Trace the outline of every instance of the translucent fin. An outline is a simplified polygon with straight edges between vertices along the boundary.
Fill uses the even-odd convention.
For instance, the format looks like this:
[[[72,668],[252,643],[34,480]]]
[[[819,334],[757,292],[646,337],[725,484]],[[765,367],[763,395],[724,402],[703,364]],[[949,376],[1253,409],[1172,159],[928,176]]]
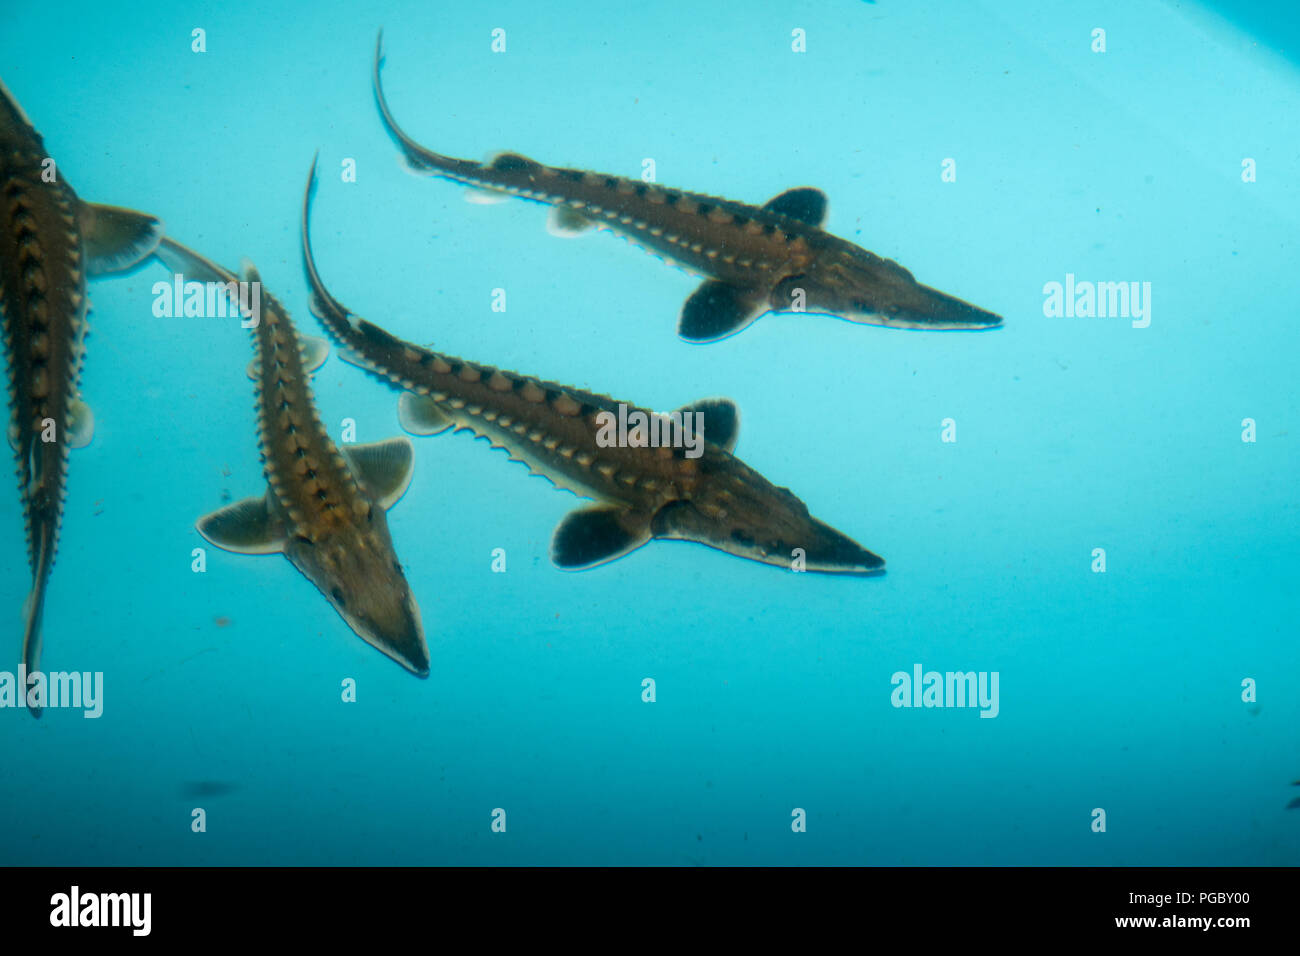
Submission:
[[[23,606],[24,628],[22,641],[21,660],[29,674],[39,670],[42,646],[41,626],[47,585],[54,552],[53,525],[46,525],[38,531],[35,559],[35,575],[32,588]],[[41,716],[41,707],[29,705],[29,711],[36,719]],[[19,688],[25,696],[27,688]]]
[[[154,253],[171,272],[182,275],[186,278],[193,281],[226,283],[236,281],[236,277],[227,270],[189,248],[167,237],[162,237]]]
[[[506,202],[511,198],[508,193],[470,187],[465,191],[465,200],[475,205],[493,205]]]
[[[68,437],[69,445],[73,448],[81,448],[87,446],[92,440],[94,429],[94,416],[92,410],[80,397],[69,400],[68,415],[65,432]]]
[[[562,569],[571,570],[586,569],[616,559],[645,544],[651,537],[649,519],[620,506],[598,505],[573,511],[564,517],[557,526],[552,537],[551,555],[553,562]]]
[[[226,550],[243,554],[268,554],[282,551],[285,539],[283,527],[270,514],[265,496],[247,498],[206,515],[196,523],[196,528],[203,537],[213,544]]]
[[[454,421],[429,397],[407,392],[399,398],[399,422],[406,431],[418,435],[433,435],[443,432],[454,425]]]
[[[127,269],[139,263],[156,249],[164,233],[163,223],[156,217],[124,208],[81,202],[78,207],[78,221],[87,261],[87,273],[92,276]]]
[[[355,367],[368,371],[373,371],[373,367],[370,362],[349,348],[344,348],[338,353],[343,361]]]
[[[309,372],[313,372],[319,369],[328,358],[330,350],[329,342],[325,339],[320,337],[300,334],[299,339],[302,350],[305,369]]]
[[[575,238],[593,229],[595,224],[592,220],[582,215],[579,211],[564,203],[551,206],[548,216],[547,229],[552,235],[563,238]]]
[[[410,483],[413,471],[413,445],[408,438],[400,436],[375,443],[342,447],[342,453],[348,460],[356,475],[377,503],[386,510],[392,507],[403,495]]]

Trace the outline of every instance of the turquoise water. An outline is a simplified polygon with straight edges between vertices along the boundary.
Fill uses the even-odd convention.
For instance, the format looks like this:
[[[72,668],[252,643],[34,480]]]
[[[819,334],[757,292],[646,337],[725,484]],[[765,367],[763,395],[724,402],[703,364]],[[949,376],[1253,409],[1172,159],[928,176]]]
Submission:
[[[1217,12],[1184,3],[836,3],[457,6],[449,3],[261,4],[6,4],[0,71],[81,197],[157,213],[173,237],[230,266],[248,256],[306,333],[322,334],[307,308],[296,221],[309,162],[321,150],[314,242],[323,275],[344,304],[400,335],[459,355],[667,410],[710,394],[733,397],[744,414],[737,454],[890,564],[883,578],[796,575],[683,542],[656,542],[604,568],[563,574],[547,558],[551,530],[580,501],[464,434],[417,439],[415,479],[389,519],[428,631],[433,673],[421,682],[363,643],[287,560],[208,551],[206,573],[191,571],[197,516],[264,488],[254,428],[249,335],[227,320],[152,316],[159,264],[97,282],[83,389],[97,416],[94,444],[73,454],[61,547],[45,613],[45,668],[104,673],[103,716],[0,709],[0,861],[11,864],[1294,864],[1300,851],[1300,814],[1285,810],[1300,772],[1297,624],[1296,232],[1300,159],[1293,30],[1251,35]],[[386,29],[386,90],[397,118],[418,141],[460,157],[513,149],[545,162],[636,176],[652,157],[660,183],[758,204],[793,185],[817,185],[830,195],[829,230],[903,264],[922,281],[1006,316],[1004,329],[976,334],[894,331],[812,315],[770,315],[721,344],[690,347],[675,336],[678,312],[698,281],[604,234],[567,242],[548,236],[536,204],[468,205],[459,186],[404,173],[372,103],[368,72],[375,30]],[[336,441],[349,418],[361,443],[399,434],[395,394],[333,355],[316,376],[317,404]],[[892,707],[892,674],[922,669],[998,673],[999,710]],[[1067,280],[1150,282],[1150,319],[1046,317],[1044,286]],[[0,496],[0,608],[10,608],[14,664],[27,576],[16,488]],[[207,53],[191,51],[192,29],[205,29]]]

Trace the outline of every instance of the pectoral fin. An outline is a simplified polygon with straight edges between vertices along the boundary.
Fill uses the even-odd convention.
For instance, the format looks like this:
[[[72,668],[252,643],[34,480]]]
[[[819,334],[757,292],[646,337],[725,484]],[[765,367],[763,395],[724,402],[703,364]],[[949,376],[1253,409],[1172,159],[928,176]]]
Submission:
[[[716,280],[706,280],[686,301],[681,315],[678,332],[683,339],[694,342],[712,342],[742,330],[769,309],[765,297],[752,289]]]
[[[126,269],[137,264],[156,249],[164,233],[163,223],[156,217],[124,208],[81,202],[78,207],[77,215],[87,263],[86,272],[92,276]]]
[[[650,522],[646,516],[621,507],[606,505],[597,505],[572,512],[563,518],[556,528],[552,538],[551,556],[554,563],[562,569],[577,570],[586,569],[618,558],[650,541]]]
[[[247,498],[201,517],[195,526],[200,534],[211,543],[226,550],[244,554],[268,554],[282,551],[285,540],[285,533],[281,523],[270,514],[266,496]]]
[[[697,412],[703,414],[703,428],[702,433],[705,440],[730,452],[734,450],[738,436],[740,417],[738,408],[734,402],[725,398],[710,398],[683,406],[676,411],[684,414]]]
[[[429,397],[406,391],[399,399],[399,422],[406,431],[418,435],[433,435],[443,432],[454,425],[454,421]]]
[[[386,510],[392,507],[403,495],[410,483],[413,471],[413,447],[411,441],[403,436],[365,445],[344,446],[342,451],[357,476],[378,504]]]
[[[798,187],[782,193],[765,204],[763,208],[789,217],[819,228],[825,221],[828,211],[828,200],[826,194],[820,190],[810,187]]]

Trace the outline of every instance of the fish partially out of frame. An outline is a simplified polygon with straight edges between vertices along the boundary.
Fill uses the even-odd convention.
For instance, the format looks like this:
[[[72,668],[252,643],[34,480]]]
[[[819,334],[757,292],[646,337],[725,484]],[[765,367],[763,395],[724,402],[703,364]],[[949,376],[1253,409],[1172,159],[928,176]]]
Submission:
[[[502,153],[483,163],[441,155],[418,144],[399,127],[386,101],[380,79],[383,58],[381,30],[373,64],[374,92],[383,121],[413,171],[444,177],[474,188],[483,197],[514,196],[551,205],[550,231],[568,237],[599,226],[620,235],[705,280],[684,304],[677,331],[685,341],[708,343],[739,332],[768,311],[830,313],[858,323],[919,330],[979,330],[1001,326],[1002,317],[920,283],[905,268],[823,230],[829,206],[824,192],[807,186],[787,190],[760,207],[607,174],[548,166],[516,153]]]
[[[685,447],[611,442],[611,421],[655,414],[590,392],[450,356],[400,339],[345,309],[327,290],[317,270],[310,241],[309,216],[315,181],[314,162],[304,198],[302,224],[304,263],[313,294],[312,309],[354,361],[403,391],[398,408],[403,426],[414,434],[433,434],[455,427],[485,438],[560,487],[597,501],[564,517],[554,532],[551,551],[553,563],[564,569],[584,569],[620,557],[655,538],[692,540],[741,557],[789,569],[862,574],[883,571],[885,560],[811,515],[804,503],[787,489],[774,485],[733,455],[740,418],[733,402],[712,398],[678,410],[703,420],[703,435],[694,458]]]
[[[287,311],[267,292],[252,264],[245,263],[240,278],[169,238],[162,241],[156,254],[172,272],[200,282],[219,283],[234,297],[240,283],[259,284],[260,313],[254,320],[255,357],[248,370],[255,383],[258,432],[268,490],[264,494],[239,501],[200,518],[196,529],[215,546],[241,554],[283,553],[320,591],[361,638],[416,675],[427,677],[430,661],[420,613],[392,544],[385,514],[405,492],[412,474],[413,448],[405,435],[369,445],[345,445],[341,452],[327,434],[316,409],[309,377],[328,357],[328,343],[323,339],[299,336]]]
[[[9,377],[9,441],[14,451],[33,583],[25,608],[20,661],[28,676],[40,670],[41,626],[47,588],[57,549],[65,500],[69,449],[90,443],[94,419],[78,390],[88,324],[87,278],[133,267],[153,251],[164,231],[160,220],[148,214],[81,201],[45,149],[42,138],[7,88],[0,82],[0,304]],[[29,712],[40,717],[40,707],[29,701]]]

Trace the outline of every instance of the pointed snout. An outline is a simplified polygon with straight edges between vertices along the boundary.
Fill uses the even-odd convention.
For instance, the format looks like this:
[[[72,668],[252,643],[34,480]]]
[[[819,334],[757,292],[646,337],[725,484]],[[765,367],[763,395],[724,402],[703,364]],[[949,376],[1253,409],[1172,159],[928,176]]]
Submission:
[[[806,560],[808,570],[855,574],[876,574],[885,572],[885,560],[835,529],[814,518],[812,522],[817,532],[816,539],[808,544]]]

